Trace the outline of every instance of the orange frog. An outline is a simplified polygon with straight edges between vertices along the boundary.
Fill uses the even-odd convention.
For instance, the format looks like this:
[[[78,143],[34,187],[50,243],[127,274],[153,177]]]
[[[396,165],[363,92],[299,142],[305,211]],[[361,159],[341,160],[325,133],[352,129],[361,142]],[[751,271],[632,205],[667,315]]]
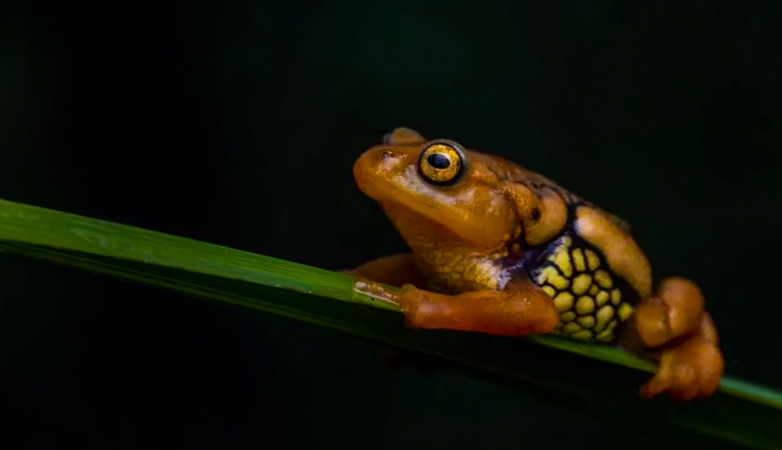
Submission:
[[[623,220],[578,197],[547,178],[501,158],[466,149],[451,140],[427,140],[415,131],[399,127],[356,160],[353,171],[358,188],[378,203],[413,252],[371,261],[347,273],[357,276],[356,289],[394,303],[402,309],[406,324],[412,328],[457,330],[507,336],[554,333],[581,340],[620,345],[651,356],[659,363],[657,374],[640,389],[641,396],[649,398],[663,392],[680,401],[709,396],[716,391],[725,367],[715,327],[704,307],[704,300],[696,284],[684,278],[663,279],[653,290],[650,264]],[[402,287],[394,292],[383,288],[379,283]]]

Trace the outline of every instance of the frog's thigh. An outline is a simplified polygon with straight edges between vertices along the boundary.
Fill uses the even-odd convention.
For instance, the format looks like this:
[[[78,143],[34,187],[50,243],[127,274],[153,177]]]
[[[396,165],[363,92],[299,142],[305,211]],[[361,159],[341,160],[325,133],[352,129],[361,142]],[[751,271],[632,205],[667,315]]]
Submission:
[[[376,259],[366,263],[352,270],[342,271],[344,273],[376,282],[398,287],[407,284],[412,284],[418,287],[424,287],[426,284],[426,280],[416,265],[412,254],[409,253],[390,256]]]
[[[397,296],[397,303],[404,312],[406,323],[413,328],[454,330],[474,332],[503,336],[518,336],[549,333],[554,330],[559,320],[559,314],[551,298],[537,286],[528,280],[514,280],[502,291],[491,290],[470,292],[452,296],[439,294],[419,289],[407,289]]]
[[[576,230],[579,236],[600,250],[604,255],[611,270],[628,282],[641,298],[647,297],[651,291],[651,267],[645,255],[630,234],[621,229],[612,218],[596,208],[585,206],[579,206],[576,211]]]

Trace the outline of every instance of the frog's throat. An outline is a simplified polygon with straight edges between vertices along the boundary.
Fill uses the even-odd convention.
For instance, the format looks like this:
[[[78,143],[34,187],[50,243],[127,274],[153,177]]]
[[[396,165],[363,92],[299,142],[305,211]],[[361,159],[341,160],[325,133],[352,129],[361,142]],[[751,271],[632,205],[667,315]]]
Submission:
[[[401,236],[408,244],[414,252],[431,250],[431,245],[438,245],[457,246],[479,254],[495,252],[507,248],[509,239],[507,233],[494,234],[486,228],[477,227],[473,228],[467,227],[468,222],[462,220],[457,214],[455,218],[448,218],[446,212],[421,207],[417,202],[412,205],[397,201],[385,201],[379,200],[378,203]]]
[[[477,214],[471,209],[452,201],[448,196],[425,190],[406,180],[417,176],[409,173],[407,178],[403,177],[395,182],[389,182],[386,176],[371,171],[353,170],[358,188],[366,195],[379,203],[401,234],[421,227],[427,223],[436,224],[439,233],[446,232],[454,237],[467,247],[480,251],[492,249],[508,242],[513,231],[517,226],[515,214],[496,214],[492,216]],[[401,224],[391,215],[411,215],[416,219]],[[363,156],[357,165],[370,156]],[[504,211],[501,207],[494,211]]]

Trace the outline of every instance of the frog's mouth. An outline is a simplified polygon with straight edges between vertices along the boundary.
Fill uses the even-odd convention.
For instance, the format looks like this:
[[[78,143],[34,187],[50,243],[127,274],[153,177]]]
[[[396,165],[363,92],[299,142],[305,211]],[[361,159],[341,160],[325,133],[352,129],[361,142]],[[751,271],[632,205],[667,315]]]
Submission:
[[[478,199],[475,189],[459,189],[459,187],[444,187],[434,186],[423,181],[415,169],[417,153],[406,148],[400,149],[384,147],[377,147],[366,152],[355,162],[353,171],[357,186],[364,194],[378,202],[394,222],[399,222],[394,218],[407,211],[416,215],[421,225],[428,221],[452,233],[466,244],[479,250],[495,248],[508,239],[511,231],[515,226],[515,215],[510,213],[513,209],[504,204],[505,198]],[[405,224],[394,223],[403,235],[414,230],[403,229],[416,225],[405,219]],[[478,209],[475,205],[482,205]]]

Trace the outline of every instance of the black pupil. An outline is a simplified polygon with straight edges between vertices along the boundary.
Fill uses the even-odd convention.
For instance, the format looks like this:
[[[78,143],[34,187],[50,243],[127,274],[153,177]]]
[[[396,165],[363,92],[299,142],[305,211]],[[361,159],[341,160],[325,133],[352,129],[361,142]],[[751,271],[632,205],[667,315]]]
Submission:
[[[427,158],[428,163],[433,167],[437,169],[445,169],[449,167],[451,162],[450,163],[450,158],[442,154],[438,153],[433,153],[435,154],[430,154]]]

